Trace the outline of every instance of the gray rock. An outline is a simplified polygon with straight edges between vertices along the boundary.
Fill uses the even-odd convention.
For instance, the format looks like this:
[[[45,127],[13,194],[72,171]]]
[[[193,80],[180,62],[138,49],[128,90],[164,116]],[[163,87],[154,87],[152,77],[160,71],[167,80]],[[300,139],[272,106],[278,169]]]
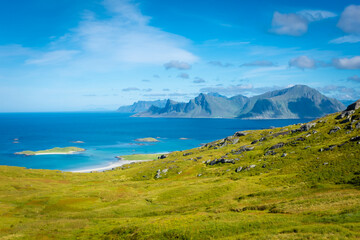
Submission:
[[[307,123],[303,125],[299,128],[300,130],[301,131],[308,131],[312,128],[316,126],[316,123]]]
[[[167,173],[168,171],[168,169],[164,169],[163,168],[162,173]]]
[[[266,164],[264,164],[263,163],[262,168],[266,168]]]
[[[349,140],[353,142],[355,141],[359,141],[360,140],[360,136],[356,136],[354,137],[353,137]]]
[[[181,171],[180,171],[176,174],[181,174],[183,172]]]
[[[346,110],[342,112],[340,112],[342,113],[335,118],[336,119],[338,120],[343,118],[345,117],[349,117],[356,112],[353,110]]]
[[[235,133],[234,136],[238,137],[245,136],[249,133],[246,132],[239,131]]]
[[[287,155],[287,153],[284,153],[280,156],[282,157],[286,157]]]
[[[349,105],[345,111],[352,111],[356,110],[360,108],[360,100],[357,100],[357,101]]]
[[[353,128],[351,124],[347,125],[344,127],[344,129],[349,130],[353,130]]]
[[[251,142],[252,145],[257,143],[258,141],[259,140],[255,140]],[[360,125],[359,124],[359,126],[360,126]]]
[[[236,150],[234,150],[230,151],[234,154],[240,154],[247,151],[251,151],[254,150],[255,147],[251,146],[245,146],[247,145],[243,146]]]
[[[235,164],[235,161],[231,159],[226,159],[222,158],[220,159],[216,159],[211,161],[208,165],[215,165],[221,163],[230,163]]]
[[[236,172],[241,172],[243,168],[241,165],[240,167],[236,168],[235,171]]]
[[[161,177],[161,171],[159,168],[156,173],[155,178],[157,179]]]
[[[183,156],[187,156],[193,154],[192,152],[186,152],[188,153],[184,153]]]
[[[203,176],[202,175],[202,174],[198,174],[197,177]]]
[[[250,165],[249,168],[255,168],[257,166],[255,165]]]
[[[274,145],[271,147],[270,148],[271,150],[276,149],[277,149],[281,148],[285,146],[285,143],[281,142],[279,143],[278,143]]]
[[[323,165],[328,165],[328,162],[324,162]]]
[[[334,128],[330,130],[328,134],[332,134],[335,133],[341,129],[340,127],[336,126]]]
[[[277,152],[271,150],[269,151],[268,151],[264,154],[265,156],[270,155],[275,155],[276,153]]]
[[[163,154],[162,155],[157,158],[159,159],[165,159],[167,156]]]
[[[358,122],[355,126],[356,129],[360,129],[360,122]]]
[[[350,118],[346,118],[346,119],[340,122],[342,124],[350,122],[352,120]]]

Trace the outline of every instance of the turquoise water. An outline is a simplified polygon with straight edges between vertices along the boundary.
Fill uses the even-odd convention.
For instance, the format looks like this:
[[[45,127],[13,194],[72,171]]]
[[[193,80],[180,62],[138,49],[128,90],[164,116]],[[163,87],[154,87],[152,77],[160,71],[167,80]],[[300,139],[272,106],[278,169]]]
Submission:
[[[240,130],[263,129],[272,126],[278,127],[301,122],[306,122],[310,120],[251,120],[229,119],[184,119],[162,118],[133,118],[128,114],[112,112],[105,112],[101,113],[0,113],[0,165],[18,166],[37,169],[54,169],[66,171],[102,167],[118,161],[114,156],[138,153],[154,153],[188,149],[197,147],[204,143],[223,138]],[[15,152],[27,150],[42,150],[57,147],[66,147],[73,146],[85,148],[85,152],[72,155],[46,155],[32,156],[14,155]],[[138,145],[135,139],[145,137],[158,137],[159,142],[142,145]],[[71,141],[84,141],[84,144],[76,144]],[[13,143],[15,138],[19,138],[19,143]],[[188,138],[183,141],[179,138]]]

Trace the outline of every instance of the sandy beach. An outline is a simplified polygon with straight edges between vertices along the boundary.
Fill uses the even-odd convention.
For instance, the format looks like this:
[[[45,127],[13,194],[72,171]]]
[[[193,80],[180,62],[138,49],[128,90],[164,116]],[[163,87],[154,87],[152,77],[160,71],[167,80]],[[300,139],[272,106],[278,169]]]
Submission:
[[[110,170],[111,170],[114,168],[119,167],[126,164],[134,163],[139,162],[152,161],[154,160],[132,160],[134,161],[128,160],[122,160],[117,162],[112,163],[109,165],[103,167],[93,168],[77,170],[71,170],[68,172],[81,173],[99,172]]]

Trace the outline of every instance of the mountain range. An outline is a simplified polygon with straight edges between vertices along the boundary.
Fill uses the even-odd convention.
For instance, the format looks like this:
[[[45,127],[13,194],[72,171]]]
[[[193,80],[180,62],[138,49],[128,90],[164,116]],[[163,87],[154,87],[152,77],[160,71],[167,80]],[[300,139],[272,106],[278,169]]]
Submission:
[[[151,104],[152,102],[141,101],[133,104],[131,109],[144,109],[148,106],[150,107],[144,111],[139,111],[132,117],[163,117],[186,118],[232,118],[255,119],[284,119],[307,118],[315,118],[346,109],[342,103],[335,99],[327,97],[316,90],[305,85],[296,85],[292,87],[280,90],[272,91],[259,95],[251,97],[247,97],[242,95],[237,95],[229,98],[216,93],[212,93],[206,94],[202,93],[193,99],[186,103],[182,102],[178,102],[168,99],[165,103],[165,99],[160,102],[156,101],[156,104]],[[141,103],[142,108],[136,107]]]
[[[131,105],[126,106],[122,106],[117,109],[118,112],[127,113],[136,113],[143,112],[147,111],[151,106],[161,107],[159,108],[165,107],[167,101],[165,98],[164,100],[148,101],[138,101],[134,103]]]

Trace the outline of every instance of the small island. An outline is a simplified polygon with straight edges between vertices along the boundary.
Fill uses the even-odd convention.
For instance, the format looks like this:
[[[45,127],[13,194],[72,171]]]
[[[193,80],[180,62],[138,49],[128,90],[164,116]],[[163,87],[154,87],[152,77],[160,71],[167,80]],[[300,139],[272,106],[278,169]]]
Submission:
[[[129,155],[115,156],[120,160],[126,160],[130,161],[139,160],[155,160],[163,154],[131,154],[133,155]]]
[[[158,142],[160,141],[155,138],[151,137],[146,137],[148,138],[141,138],[135,139],[135,141],[140,142]]]
[[[17,152],[14,154],[20,155],[24,155],[28,156],[35,155],[46,155],[65,154],[72,154],[85,151],[85,149],[76,147],[65,147],[63,148],[57,147],[54,148],[45,150],[35,151],[27,151]]]

